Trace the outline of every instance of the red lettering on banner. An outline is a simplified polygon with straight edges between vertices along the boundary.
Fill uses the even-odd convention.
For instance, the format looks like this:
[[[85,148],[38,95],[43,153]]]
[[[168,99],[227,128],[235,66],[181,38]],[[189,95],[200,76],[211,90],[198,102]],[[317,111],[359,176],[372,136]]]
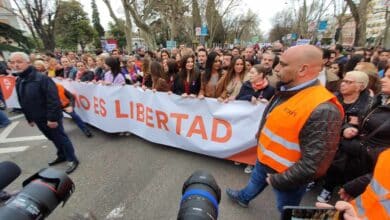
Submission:
[[[232,128],[230,123],[224,120],[220,119],[213,119],[212,127],[212,131],[211,140],[215,142],[222,143],[224,143],[231,139],[232,133]],[[220,124],[226,128],[226,134],[223,136],[219,137],[217,136],[218,132],[218,128]]]
[[[80,104],[78,96],[76,93],[73,93],[73,95],[75,98],[75,105],[79,108],[80,108]]]
[[[202,139],[207,140],[207,136],[205,127],[204,122],[201,116],[196,116],[193,121],[187,135],[187,137],[192,137],[193,134],[198,134],[202,136]]]
[[[128,114],[121,113],[120,100],[115,100],[115,107],[116,117],[119,118],[128,118]]]
[[[166,131],[170,131],[169,130],[167,126],[168,120],[168,115],[164,112],[157,110],[156,109],[155,114],[156,114],[157,126],[160,129],[162,129],[163,126]]]
[[[93,103],[94,113],[98,115],[99,115],[99,107],[98,98],[94,96],[93,99]]]
[[[104,99],[100,99],[99,104],[100,108],[100,112],[101,116],[106,117],[107,113],[107,111],[105,107],[106,101],[105,103]]]
[[[137,121],[143,122],[145,121],[144,114],[144,108],[143,104],[139,103],[137,103],[136,106],[137,117]]]
[[[89,110],[91,106],[90,103],[90,101],[85,96],[81,95],[79,95],[79,100],[81,105],[85,110]]]
[[[180,135],[181,129],[182,118],[183,119],[188,119],[188,114],[175,113],[171,113],[169,117],[176,118],[176,134]]]
[[[134,106],[133,102],[130,102],[130,118],[133,119],[134,119]]]
[[[153,114],[153,110],[149,107],[146,107],[146,115],[145,113],[146,117],[145,115],[146,120],[145,121],[146,125],[152,128],[154,128],[154,124],[151,122],[149,122],[153,120],[153,118],[151,114],[152,112]]]

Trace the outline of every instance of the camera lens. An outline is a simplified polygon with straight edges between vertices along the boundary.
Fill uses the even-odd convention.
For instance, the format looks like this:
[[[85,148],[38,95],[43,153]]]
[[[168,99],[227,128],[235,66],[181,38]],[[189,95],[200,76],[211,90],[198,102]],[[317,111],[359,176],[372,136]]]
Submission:
[[[216,220],[218,216],[218,205],[220,201],[221,197],[221,191],[215,180],[213,176],[207,172],[203,171],[196,171],[187,179],[183,186],[182,192],[182,196],[179,213],[177,219],[184,220]]]
[[[5,206],[0,208],[0,219],[29,220],[43,219],[49,215],[61,202],[66,202],[66,201],[74,191],[74,185],[71,179],[66,174],[61,171],[56,170],[52,168],[48,168],[40,171],[22,183],[24,187],[20,193],[6,202]]]

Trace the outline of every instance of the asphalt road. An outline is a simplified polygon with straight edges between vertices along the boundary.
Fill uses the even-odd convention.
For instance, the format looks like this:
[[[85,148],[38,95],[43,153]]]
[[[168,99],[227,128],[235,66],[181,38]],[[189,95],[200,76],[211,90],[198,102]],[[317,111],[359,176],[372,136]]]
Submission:
[[[271,188],[269,187],[259,196],[251,202],[249,208],[245,209],[233,204],[227,197],[224,192],[227,187],[237,188],[244,187],[250,175],[243,173],[244,166],[235,166],[233,162],[214,158],[148,142],[136,136],[123,137],[112,134],[108,134],[92,128],[94,138],[86,138],[72,121],[65,119],[65,128],[73,143],[80,161],[80,167],[70,175],[76,186],[76,190],[64,207],[57,207],[47,219],[57,220],[76,219],[77,214],[93,213],[96,219],[133,219],[137,220],[176,219],[183,183],[195,170],[202,169],[211,172],[216,179],[223,192],[219,210],[220,214],[218,219],[226,220],[269,219],[279,219],[279,214],[275,206],[275,199]],[[43,138],[36,127],[31,128],[23,118],[16,116],[11,125],[6,128],[0,129],[0,161],[11,160],[18,164],[22,170],[21,176],[8,187],[8,191],[21,189],[22,181],[42,168],[47,166],[47,162],[55,158],[55,149],[51,142]],[[313,205],[317,191],[307,193],[304,198],[303,205]],[[55,167],[65,170],[65,163]]]

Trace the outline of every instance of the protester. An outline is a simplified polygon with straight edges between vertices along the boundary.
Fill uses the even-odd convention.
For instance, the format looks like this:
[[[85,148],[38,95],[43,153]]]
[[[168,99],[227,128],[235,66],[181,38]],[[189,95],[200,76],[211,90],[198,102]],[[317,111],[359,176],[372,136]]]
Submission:
[[[152,85],[152,89],[153,91],[166,92],[170,91],[169,85],[166,81],[166,80],[162,78],[163,73],[163,69],[160,63],[156,61],[152,61],[151,66],[151,71]]]
[[[96,68],[94,73],[95,77],[94,80],[97,81],[104,80],[104,76],[106,71],[105,70],[105,58],[106,58],[104,54],[100,54],[96,59]]]
[[[240,57],[234,57],[229,70],[227,73],[222,76],[217,85],[216,92],[217,97],[219,102],[227,102],[235,99],[239,92],[241,88],[245,75],[246,71],[244,58]]]
[[[352,126],[358,128],[361,124],[364,117],[366,115],[372,104],[372,98],[371,98],[368,90],[366,89],[369,81],[367,74],[359,71],[352,71],[347,73],[341,82],[340,89],[340,93],[337,97],[343,107],[345,113],[345,117],[343,127],[348,126]],[[324,179],[325,181],[324,188],[316,199],[321,202],[327,202],[331,199],[332,193],[335,187],[343,184],[361,175],[366,172],[364,167],[360,168],[364,165],[361,157],[359,157],[358,152],[349,150],[348,141],[341,141],[341,143],[334,159]]]
[[[164,65],[164,71],[163,78],[165,79],[169,86],[169,90],[172,91],[173,89],[173,85],[179,71],[176,61],[174,59],[170,58],[171,59],[165,60],[163,61]]]
[[[381,90],[380,85],[380,79],[378,75],[378,71],[374,64],[373,63],[365,62],[361,62],[357,64],[354,70],[365,72],[368,76],[369,78],[369,82],[367,88],[369,89],[371,97],[372,96],[377,95],[380,91]]]
[[[201,87],[198,98],[202,99],[202,98],[206,97],[213,98],[217,98],[216,90],[217,86],[217,84],[222,75],[221,66],[221,61],[219,56],[216,52],[212,52],[208,54],[205,67],[205,71],[202,73],[201,80]]]
[[[0,88],[0,128],[4,128],[8,126],[11,122],[8,117],[6,113],[2,112],[5,110],[6,110],[6,104],[1,87]]]
[[[105,62],[106,68],[109,70],[105,73],[104,78],[104,84],[107,85],[123,85],[125,84],[125,80],[124,76],[120,73],[121,69],[119,59],[117,58],[111,57],[109,57],[105,59]]]
[[[322,51],[312,45],[303,45],[289,48],[281,56],[279,65],[275,69],[281,82],[282,86],[263,113],[259,134],[258,147],[258,158],[250,179],[246,187],[241,190],[235,190],[228,188],[226,192],[230,199],[242,206],[247,207],[250,201],[263,191],[267,185],[271,185],[276,196],[278,209],[281,213],[285,205],[299,205],[305,191],[306,184],[323,175],[329,166],[337,147],[343,115],[342,107],[337,101],[336,97],[327,91],[323,86],[319,85],[317,78],[322,66]]]
[[[390,148],[381,153],[375,166],[374,172],[369,184],[365,189],[363,193],[350,203],[343,201],[338,201],[334,207],[330,205],[322,203],[318,203],[315,205],[319,208],[335,208],[342,213],[343,219],[348,220],[363,220],[365,219],[370,220],[389,219],[390,213],[388,205],[390,201]]]
[[[75,99],[74,98],[73,94],[64,88],[61,84],[57,83],[56,84],[56,85],[61,104],[62,110],[70,116],[71,116],[73,120],[82,131],[89,139],[93,136],[89,129],[88,128],[79,116],[74,110]]]
[[[266,102],[272,98],[275,92],[275,89],[269,85],[268,81],[266,78],[266,73],[270,70],[262,64],[257,64],[252,67],[248,73],[249,80],[245,82],[241,88],[239,93],[236,98],[236,100],[246,100],[256,104],[261,101]]]
[[[133,56],[129,56],[121,70],[121,72],[124,76],[126,79],[126,84],[132,84],[141,83],[142,81],[142,77],[140,74],[141,70],[135,63],[135,57]]]
[[[94,77],[94,72],[88,70],[86,64],[85,65],[84,61],[77,61],[76,63],[77,71],[75,80],[83,82],[88,82],[94,80],[95,76]]]
[[[77,72],[77,71],[76,67],[73,66],[68,57],[64,56],[60,58],[60,61],[62,66],[64,70],[63,71],[63,76],[64,78],[68,78],[74,80],[76,76]]]
[[[37,71],[43,74],[47,75],[46,66],[44,62],[45,61],[39,60],[35,60],[33,65]]]
[[[26,118],[31,127],[35,123],[39,129],[47,138],[53,142],[57,149],[57,158],[48,164],[51,166],[63,162],[68,161],[66,173],[71,173],[78,167],[79,162],[74,152],[74,149],[72,143],[64,130],[62,122],[62,117],[61,104],[55,84],[50,78],[43,74],[39,74],[36,70],[30,63],[30,59],[28,55],[22,52],[15,52],[10,55],[10,60],[17,72],[18,78],[16,84],[16,89],[19,103]]]
[[[183,97],[197,97],[199,93],[201,85],[201,80],[200,73],[196,71],[195,70],[195,60],[193,55],[185,55],[187,56],[183,56],[181,63],[182,68],[179,73],[175,80],[172,92],[175,94],[180,95]]]
[[[141,86],[142,84],[142,87],[150,89],[152,88],[152,80],[150,71],[151,59],[147,57],[145,58],[144,59],[142,65],[142,70],[143,76]]]
[[[344,184],[340,190],[339,193],[341,199],[348,200],[356,197],[362,193],[370,180],[370,177],[379,154],[390,147],[390,138],[389,134],[390,126],[390,101],[389,97],[390,93],[390,69],[386,70],[384,78],[381,79],[381,93],[375,97],[374,102],[370,111],[366,115],[361,126],[357,128],[352,126],[345,128],[343,132],[344,137],[349,138],[344,140],[342,144],[348,147],[349,152],[359,153],[362,158],[364,159],[360,165],[367,172],[356,178]]]

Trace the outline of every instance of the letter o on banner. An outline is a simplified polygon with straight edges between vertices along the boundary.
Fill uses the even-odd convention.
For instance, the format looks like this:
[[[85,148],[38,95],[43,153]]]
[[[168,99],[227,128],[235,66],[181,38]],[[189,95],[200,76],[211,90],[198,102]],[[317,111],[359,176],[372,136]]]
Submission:
[[[79,98],[80,103],[82,107],[86,110],[89,110],[91,105],[90,106],[90,102],[87,97],[86,97],[82,95],[80,95]]]

